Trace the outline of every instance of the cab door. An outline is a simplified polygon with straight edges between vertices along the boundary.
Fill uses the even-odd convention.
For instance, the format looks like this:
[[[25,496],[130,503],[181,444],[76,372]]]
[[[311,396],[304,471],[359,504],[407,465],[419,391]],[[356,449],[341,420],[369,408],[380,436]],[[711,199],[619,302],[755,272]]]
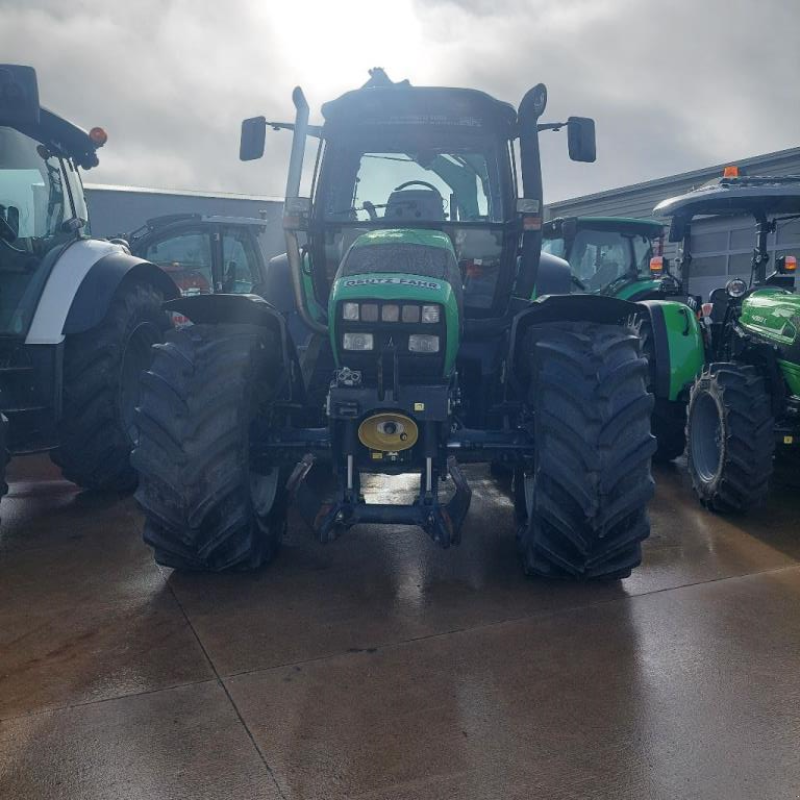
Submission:
[[[222,293],[243,294],[252,293],[262,282],[259,254],[251,232],[246,226],[223,226],[221,234],[221,251],[222,259],[221,282],[221,289]]]

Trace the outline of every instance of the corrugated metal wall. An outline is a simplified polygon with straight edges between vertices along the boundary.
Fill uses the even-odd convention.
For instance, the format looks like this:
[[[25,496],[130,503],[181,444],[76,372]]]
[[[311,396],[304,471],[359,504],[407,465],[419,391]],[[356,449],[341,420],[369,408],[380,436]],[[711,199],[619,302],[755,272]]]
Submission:
[[[693,224],[693,237],[692,292],[705,295],[734,276],[750,276],[750,259],[755,242],[755,229],[753,220],[748,217],[701,221]],[[683,193],[721,175],[724,164],[701,170],[550,204],[546,209],[546,217],[550,219],[562,216],[622,216],[639,218],[652,217],[652,210],[660,201]],[[754,175],[800,175],[800,147],[734,162]],[[783,222],[770,238],[770,246],[778,256],[788,251],[800,255],[800,220]],[[672,259],[675,255],[676,244],[666,243],[665,254]]]

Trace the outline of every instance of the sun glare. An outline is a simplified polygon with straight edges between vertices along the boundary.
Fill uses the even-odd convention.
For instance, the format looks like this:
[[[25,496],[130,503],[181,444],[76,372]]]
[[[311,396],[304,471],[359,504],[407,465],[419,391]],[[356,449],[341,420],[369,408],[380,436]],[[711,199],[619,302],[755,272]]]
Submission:
[[[269,7],[269,17],[272,27],[292,32],[281,38],[282,58],[278,59],[292,71],[291,82],[306,86],[312,107],[343,92],[357,87],[368,79],[367,68],[383,66],[393,79],[413,78],[428,70],[423,50],[423,31],[414,11],[414,4],[408,0],[397,2],[369,2],[345,0],[341,2],[324,2],[283,4]]]

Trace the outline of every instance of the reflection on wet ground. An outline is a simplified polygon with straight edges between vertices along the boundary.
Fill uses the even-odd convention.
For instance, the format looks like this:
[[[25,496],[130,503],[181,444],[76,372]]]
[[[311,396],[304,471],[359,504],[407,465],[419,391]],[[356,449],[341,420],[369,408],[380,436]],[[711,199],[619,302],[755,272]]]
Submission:
[[[40,459],[17,462],[0,529],[0,797],[19,798],[460,798],[794,798],[800,785],[800,504],[792,491],[775,491],[768,511],[740,519],[710,516],[696,504],[682,468],[660,468],[644,565],[629,579],[616,584],[549,583],[524,578],[517,563],[510,501],[483,469],[472,469],[473,507],[460,548],[439,551],[422,532],[402,527],[358,528],[333,545],[318,545],[296,519],[276,564],[256,575],[178,575],[156,567],[140,538],[141,519],[131,498],[97,498],[79,493]],[[402,478],[369,488],[384,502],[415,487]]]

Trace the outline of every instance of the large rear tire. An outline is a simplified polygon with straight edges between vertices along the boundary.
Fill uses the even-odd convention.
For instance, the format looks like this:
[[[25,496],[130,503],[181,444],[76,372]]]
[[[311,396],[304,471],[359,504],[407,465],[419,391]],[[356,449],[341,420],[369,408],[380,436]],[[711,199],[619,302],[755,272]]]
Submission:
[[[772,473],[775,446],[773,417],[770,398],[764,381],[755,367],[723,362],[710,364],[697,381],[690,396],[687,428],[689,469],[695,491],[703,505],[715,512],[743,512],[766,503]]]
[[[649,429],[653,400],[646,387],[647,369],[636,334],[619,326],[588,323],[558,323],[535,329],[529,335],[532,362],[529,404],[534,416],[535,453],[534,466],[530,474],[518,473],[518,509],[527,514],[518,531],[525,573],[560,578],[625,578],[641,561],[641,543],[650,533],[647,504],[655,489],[649,464],[656,445]]]
[[[151,360],[153,344],[162,341],[170,322],[162,307],[163,295],[150,284],[137,282],[123,285],[113,300],[102,323],[89,331],[69,336],[65,343],[62,423],[59,431],[60,447],[51,454],[52,461],[60,467],[65,478],[87,489],[113,491],[130,491],[136,486],[136,475],[130,463],[130,453],[136,441],[135,408],[138,403],[139,377]]]
[[[180,570],[212,571],[256,569],[270,561],[278,550],[286,525],[285,477],[276,467],[261,475],[250,468],[250,435],[255,419],[266,420],[281,371],[281,350],[272,333],[259,326],[242,324],[192,325],[169,334],[165,344],[157,345],[152,365],[142,378],[141,403],[138,416],[139,441],[131,459],[140,476],[136,497],[145,515],[144,539],[153,549],[157,563]]]

